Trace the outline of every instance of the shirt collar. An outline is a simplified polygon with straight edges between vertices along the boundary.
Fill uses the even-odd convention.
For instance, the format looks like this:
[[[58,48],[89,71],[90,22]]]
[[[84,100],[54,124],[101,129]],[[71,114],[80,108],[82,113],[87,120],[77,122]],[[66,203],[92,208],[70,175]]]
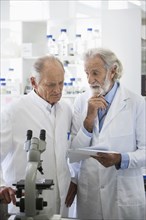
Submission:
[[[119,83],[117,82],[115,82],[112,88],[105,96],[105,100],[110,104],[111,104],[114,97],[116,93],[117,89],[119,85]]]

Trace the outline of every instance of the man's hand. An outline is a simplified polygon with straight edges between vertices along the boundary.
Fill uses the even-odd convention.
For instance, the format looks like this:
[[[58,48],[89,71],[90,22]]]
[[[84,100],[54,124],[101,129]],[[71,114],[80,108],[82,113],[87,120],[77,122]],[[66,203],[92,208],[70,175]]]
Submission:
[[[108,167],[119,164],[120,162],[121,164],[121,154],[113,153],[99,153],[101,152],[97,153],[97,156],[92,156],[92,157],[102,164],[104,167]]]
[[[88,101],[88,108],[87,115],[84,121],[84,126],[87,131],[92,132],[94,124],[94,121],[97,115],[98,108],[99,109],[106,109],[107,107],[107,103],[104,98],[103,96],[102,96],[95,95],[91,97]]]
[[[70,184],[66,198],[65,203],[67,207],[70,207],[72,204],[77,193],[77,184],[76,184],[71,181]]]
[[[15,190],[10,187],[0,187],[0,200],[3,204],[4,203],[8,204],[12,201],[15,206],[16,204]]]

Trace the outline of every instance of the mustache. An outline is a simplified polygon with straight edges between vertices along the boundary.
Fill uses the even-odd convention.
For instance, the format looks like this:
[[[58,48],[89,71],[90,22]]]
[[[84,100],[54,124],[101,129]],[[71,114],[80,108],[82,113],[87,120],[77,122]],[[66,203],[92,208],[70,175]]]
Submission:
[[[103,93],[104,91],[100,84],[95,84],[93,85],[94,84],[90,85],[90,89],[91,89],[93,95],[98,95]]]
[[[100,87],[102,86],[98,83],[93,83],[95,84],[90,84],[91,89],[92,88]]]

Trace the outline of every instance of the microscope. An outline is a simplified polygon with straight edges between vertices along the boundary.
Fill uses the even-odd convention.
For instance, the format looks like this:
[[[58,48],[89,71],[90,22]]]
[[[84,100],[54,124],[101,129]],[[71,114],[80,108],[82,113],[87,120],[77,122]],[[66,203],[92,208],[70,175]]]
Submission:
[[[42,200],[44,199],[40,197],[39,198],[39,194],[42,194],[42,190],[51,189],[52,189],[53,184],[54,186],[53,180],[47,179],[49,180],[40,181],[42,182],[36,180],[37,174],[37,170],[42,174],[43,174],[43,170],[42,166],[41,155],[46,149],[46,144],[45,139],[46,133],[45,129],[40,131],[40,138],[32,137],[32,131],[28,129],[27,134],[27,139],[24,144],[24,148],[27,153],[27,164],[26,171],[25,180],[19,180],[16,184],[12,184],[17,187],[16,196],[18,198],[20,198],[20,200],[16,202],[16,206],[18,206],[20,210],[20,213],[16,214],[14,220],[49,220],[48,216],[45,214],[40,213],[47,204],[47,202]],[[24,189],[24,194],[23,192]]]

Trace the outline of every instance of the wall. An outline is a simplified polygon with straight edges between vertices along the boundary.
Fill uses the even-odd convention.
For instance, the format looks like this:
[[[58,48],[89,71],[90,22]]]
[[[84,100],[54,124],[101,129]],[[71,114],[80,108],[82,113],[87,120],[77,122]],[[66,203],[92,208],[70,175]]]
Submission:
[[[124,74],[121,80],[125,85],[127,87],[138,94],[141,94],[141,36],[141,14],[140,9],[128,9],[124,10],[104,10],[102,14],[102,20],[101,18],[102,26],[102,45],[111,49],[115,52],[122,62],[124,67]]]

